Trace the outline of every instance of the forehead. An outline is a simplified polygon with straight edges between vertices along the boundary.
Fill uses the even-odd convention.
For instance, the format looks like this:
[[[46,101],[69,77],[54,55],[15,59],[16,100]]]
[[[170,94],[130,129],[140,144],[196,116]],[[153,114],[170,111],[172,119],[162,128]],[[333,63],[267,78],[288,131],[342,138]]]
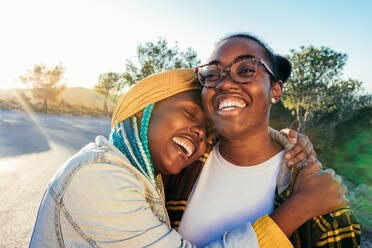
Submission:
[[[255,41],[247,38],[235,37],[237,38],[232,38],[224,41],[216,46],[209,60],[209,61],[218,60],[221,65],[225,65],[229,64],[237,57],[243,55],[251,55],[262,58],[264,57],[263,48]]]
[[[201,99],[201,94],[200,90],[188,90],[190,91],[185,91],[172,96],[160,102],[159,105],[162,105],[175,106],[187,104],[188,105],[193,105],[202,106]]]

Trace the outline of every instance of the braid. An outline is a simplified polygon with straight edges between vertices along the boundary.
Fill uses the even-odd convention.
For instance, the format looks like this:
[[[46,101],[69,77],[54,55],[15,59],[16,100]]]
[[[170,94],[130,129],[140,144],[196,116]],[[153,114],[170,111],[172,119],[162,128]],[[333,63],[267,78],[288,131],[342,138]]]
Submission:
[[[133,166],[148,178],[148,179],[156,188],[155,172],[154,168],[151,162],[151,158],[149,149],[148,144],[148,130],[149,122],[151,114],[154,104],[149,104],[143,111],[143,116],[141,122],[141,129],[139,134],[137,126],[137,120],[135,116],[128,118],[113,128],[110,134],[109,141],[123,153],[125,157],[127,157]],[[132,122],[132,126],[131,128],[130,122]]]
[[[141,166],[142,170],[145,170],[146,166],[144,163],[144,161],[140,153],[138,148],[137,143],[133,135],[132,131],[130,127],[129,119],[126,119],[124,122],[125,134],[126,132],[130,145],[131,146],[135,156],[136,157],[138,161],[140,166]]]
[[[147,137],[148,131],[148,127],[150,118],[153,108],[155,104],[154,103],[149,105],[143,110],[143,117],[142,115],[141,125],[140,136],[144,150],[149,162],[147,165],[148,173],[153,175],[151,176],[154,177],[154,172],[155,174],[154,168],[151,162],[151,157],[148,144],[148,135]]]

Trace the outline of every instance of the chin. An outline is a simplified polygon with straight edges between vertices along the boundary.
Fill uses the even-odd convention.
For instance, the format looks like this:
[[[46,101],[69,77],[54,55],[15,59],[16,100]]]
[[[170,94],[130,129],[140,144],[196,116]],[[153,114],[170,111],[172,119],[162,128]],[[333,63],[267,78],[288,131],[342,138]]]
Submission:
[[[173,165],[176,163],[167,164],[163,163],[163,165],[161,171],[158,171],[163,175],[173,175],[178,174],[181,170],[181,168],[179,168],[176,166]]]
[[[180,173],[182,169],[174,169],[174,168],[170,170],[166,170],[165,175],[175,175]]]
[[[235,125],[228,125],[228,124],[216,126],[216,130],[218,134],[222,136],[222,137],[231,138],[235,137],[241,134],[243,130],[240,128],[239,127],[243,126],[242,125],[232,123]]]

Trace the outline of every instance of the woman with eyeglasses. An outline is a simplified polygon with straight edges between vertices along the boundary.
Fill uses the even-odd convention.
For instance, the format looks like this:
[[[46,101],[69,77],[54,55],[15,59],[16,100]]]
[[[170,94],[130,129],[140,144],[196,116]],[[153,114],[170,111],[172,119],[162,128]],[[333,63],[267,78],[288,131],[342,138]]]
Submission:
[[[209,63],[196,68],[199,80],[202,86],[202,97],[204,110],[214,125],[219,136],[202,166],[192,166],[183,171],[179,176],[168,178],[166,188],[167,206],[173,225],[183,237],[198,245],[202,246],[219,236],[222,232],[247,221],[251,222],[256,231],[262,228],[256,221],[274,221],[291,240],[294,247],[358,247],[360,242],[360,228],[347,205],[348,201],[343,197],[336,208],[328,204],[345,193],[346,188],[341,185],[339,193],[329,194],[316,186],[326,177],[331,178],[337,187],[340,183],[340,177],[335,175],[333,169],[322,170],[320,163],[311,157],[301,166],[296,164],[299,161],[289,160],[288,166],[296,165],[289,170],[284,152],[291,147],[287,141],[280,145],[271,138],[269,124],[270,109],[272,105],[278,103],[282,95],[282,86],[289,77],[291,70],[291,66],[288,60],[281,56],[277,55],[260,40],[250,34],[235,34],[227,37],[218,42],[210,57]],[[267,236],[257,232],[257,236],[260,246],[282,247],[276,241]],[[304,197],[297,194],[300,190],[315,193]],[[313,183],[306,185],[302,183],[311,177]],[[297,157],[304,158],[304,153]],[[318,206],[312,203],[318,202]],[[322,209],[316,209],[321,205]]]

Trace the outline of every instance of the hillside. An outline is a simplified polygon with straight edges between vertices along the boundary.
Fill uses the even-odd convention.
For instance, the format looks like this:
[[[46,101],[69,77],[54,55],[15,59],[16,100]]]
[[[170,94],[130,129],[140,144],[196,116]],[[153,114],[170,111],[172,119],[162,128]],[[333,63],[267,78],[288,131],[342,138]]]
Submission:
[[[65,90],[61,95],[61,99],[66,103],[73,105],[80,105],[88,107],[103,109],[104,97],[96,93],[91,89],[80,87],[70,87]],[[33,97],[30,89],[10,89],[8,90],[0,90],[0,100],[10,100],[15,98],[13,92],[20,94],[24,93],[26,96],[31,98],[31,103],[35,103],[38,101]],[[113,101],[109,98],[108,105],[110,111],[114,106]]]
[[[103,96],[96,93],[91,89],[80,87],[70,87],[72,88],[68,88],[62,93],[61,98],[66,102],[70,104],[79,105],[81,105],[89,107],[103,108],[104,98]],[[114,104],[111,100],[110,101],[109,99],[108,104],[109,109],[113,108]]]

